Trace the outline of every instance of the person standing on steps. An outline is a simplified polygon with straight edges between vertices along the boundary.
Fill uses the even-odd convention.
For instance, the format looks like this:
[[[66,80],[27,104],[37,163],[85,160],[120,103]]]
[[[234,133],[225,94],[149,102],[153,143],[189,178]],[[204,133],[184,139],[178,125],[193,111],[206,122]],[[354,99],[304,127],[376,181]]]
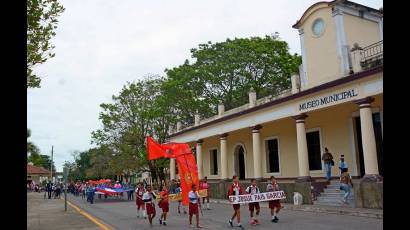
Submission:
[[[324,161],[326,173],[326,178],[329,182],[331,179],[331,174],[332,166],[334,166],[334,163],[332,154],[329,152],[327,147],[325,147],[325,152],[322,156],[322,160]]]
[[[236,196],[244,194],[243,188],[240,186],[238,177],[235,174],[233,177],[233,184],[230,185],[228,192],[228,199],[229,197],[230,196]],[[237,227],[243,228],[243,227],[240,222],[240,204],[233,204],[234,213],[231,219],[230,218],[228,222],[232,228],[233,226],[233,221],[236,216],[237,220]]]
[[[343,172],[343,169],[347,169],[348,167],[348,166],[344,159],[344,155],[341,155],[340,157],[339,166],[340,172],[340,176]]]
[[[351,188],[352,190],[353,184],[351,178],[348,172],[347,173],[348,169],[343,167],[342,172],[340,179],[340,190],[343,190],[345,193],[344,198],[343,196],[342,202],[345,204],[349,204],[348,201],[347,201],[351,193]]]

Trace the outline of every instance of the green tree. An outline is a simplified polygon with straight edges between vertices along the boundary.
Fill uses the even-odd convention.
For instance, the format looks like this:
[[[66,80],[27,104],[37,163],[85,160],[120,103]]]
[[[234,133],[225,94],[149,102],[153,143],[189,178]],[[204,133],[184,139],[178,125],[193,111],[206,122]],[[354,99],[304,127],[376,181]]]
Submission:
[[[51,38],[55,36],[55,32],[58,22],[57,18],[66,9],[56,0],[27,0],[27,88],[40,88],[41,78],[34,73],[33,69],[36,65],[44,63],[50,58],[54,57],[55,55],[52,51],[54,47],[51,43]]]
[[[163,82],[163,78],[156,76],[150,76],[145,79],[132,83],[127,83],[118,95],[112,97],[113,103],[100,105],[103,110],[100,114],[100,119],[103,125],[103,129],[92,132],[93,142],[101,146],[106,145],[112,149],[113,156],[110,162],[110,166],[116,175],[121,174],[129,175],[135,173],[147,170],[151,172],[154,178],[163,179],[165,176],[163,172],[166,165],[167,160],[163,159],[155,161],[147,161],[145,147],[145,139],[147,135],[153,136],[163,142],[167,137],[170,120],[173,119],[172,111],[168,111],[161,97],[161,86]]]
[[[193,114],[197,111],[203,117],[208,117],[212,114],[216,114],[216,105],[221,101],[224,103],[226,110],[248,103],[248,92],[253,88],[256,92],[259,98],[270,95],[275,95],[291,87],[290,76],[292,73],[297,71],[302,59],[297,54],[291,55],[287,44],[276,35],[272,36],[259,37],[227,39],[225,42],[200,44],[199,47],[191,50],[192,57],[195,62],[191,64],[187,61],[182,65],[175,68],[166,70],[167,78],[165,85],[168,89],[166,92],[166,98],[172,99],[178,114],[187,123],[192,123],[193,119]]]
[[[32,142],[31,141],[27,140],[27,154],[34,155],[38,156],[40,151],[39,152],[39,148]],[[27,139],[28,139],[31,137],[31,130],[29,129],[27,129]]]

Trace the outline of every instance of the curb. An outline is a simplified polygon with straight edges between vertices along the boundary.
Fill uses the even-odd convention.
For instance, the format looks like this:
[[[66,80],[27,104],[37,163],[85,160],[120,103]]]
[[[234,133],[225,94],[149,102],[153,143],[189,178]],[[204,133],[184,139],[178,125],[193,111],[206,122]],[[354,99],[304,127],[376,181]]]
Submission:
[[[69,201],[67,199],[67,204],[77,211],[79,213],[84,216],[88,219],[94,223],[99,227],[104,230],[114,230],[114,228],[110,227],[106,224],[104,223],[100,220],[83,210]],[[64,198],[60,200],[64,201]]]
[[[329,207],[330,208],[318,207],[311,207],[303,205],[301,206],[297,206],[286,204],[284,204],[284,208],[282,208],[286,210],[297,211],[303,211],[308,212],[325,213],[330,214],[345,215],[361,217],[373,218],[378,219],[383,219],[383,211],[380,212],[382,213],[368,212],[364,210],[358,210],[354,208],[351,209],[353,210],[340,209]],[[210,203],[225,204],[230,204],[230,202],[229,201],[221,200],[210,200]],[[260,206],[264,208],[268,207],[267,203],[266,205],[262,203]]]

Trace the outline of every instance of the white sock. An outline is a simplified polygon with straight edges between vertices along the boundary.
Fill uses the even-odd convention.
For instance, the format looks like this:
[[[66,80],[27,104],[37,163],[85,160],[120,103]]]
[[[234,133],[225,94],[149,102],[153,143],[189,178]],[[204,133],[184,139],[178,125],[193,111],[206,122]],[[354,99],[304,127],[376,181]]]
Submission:
[[[146,210],[143,210],[143,217],[146,217]]]
[[[207,203],[207,207],[209,210],[209,203]]]

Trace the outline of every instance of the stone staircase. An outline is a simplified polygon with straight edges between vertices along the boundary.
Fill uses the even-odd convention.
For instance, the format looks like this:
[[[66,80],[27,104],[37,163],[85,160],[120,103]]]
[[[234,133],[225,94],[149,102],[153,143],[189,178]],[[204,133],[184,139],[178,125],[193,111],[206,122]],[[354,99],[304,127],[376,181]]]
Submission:
[[[313,202],[314,204],[332,206],[354,207],[354,194],[353,189],[348,200],[349,204],[343,204],[342,201],[344,195],[344,191],[340,190],[340,185],[339,180],[331,180],[330,184],[329,184],[319,196],[317,196],[317,200]]]

